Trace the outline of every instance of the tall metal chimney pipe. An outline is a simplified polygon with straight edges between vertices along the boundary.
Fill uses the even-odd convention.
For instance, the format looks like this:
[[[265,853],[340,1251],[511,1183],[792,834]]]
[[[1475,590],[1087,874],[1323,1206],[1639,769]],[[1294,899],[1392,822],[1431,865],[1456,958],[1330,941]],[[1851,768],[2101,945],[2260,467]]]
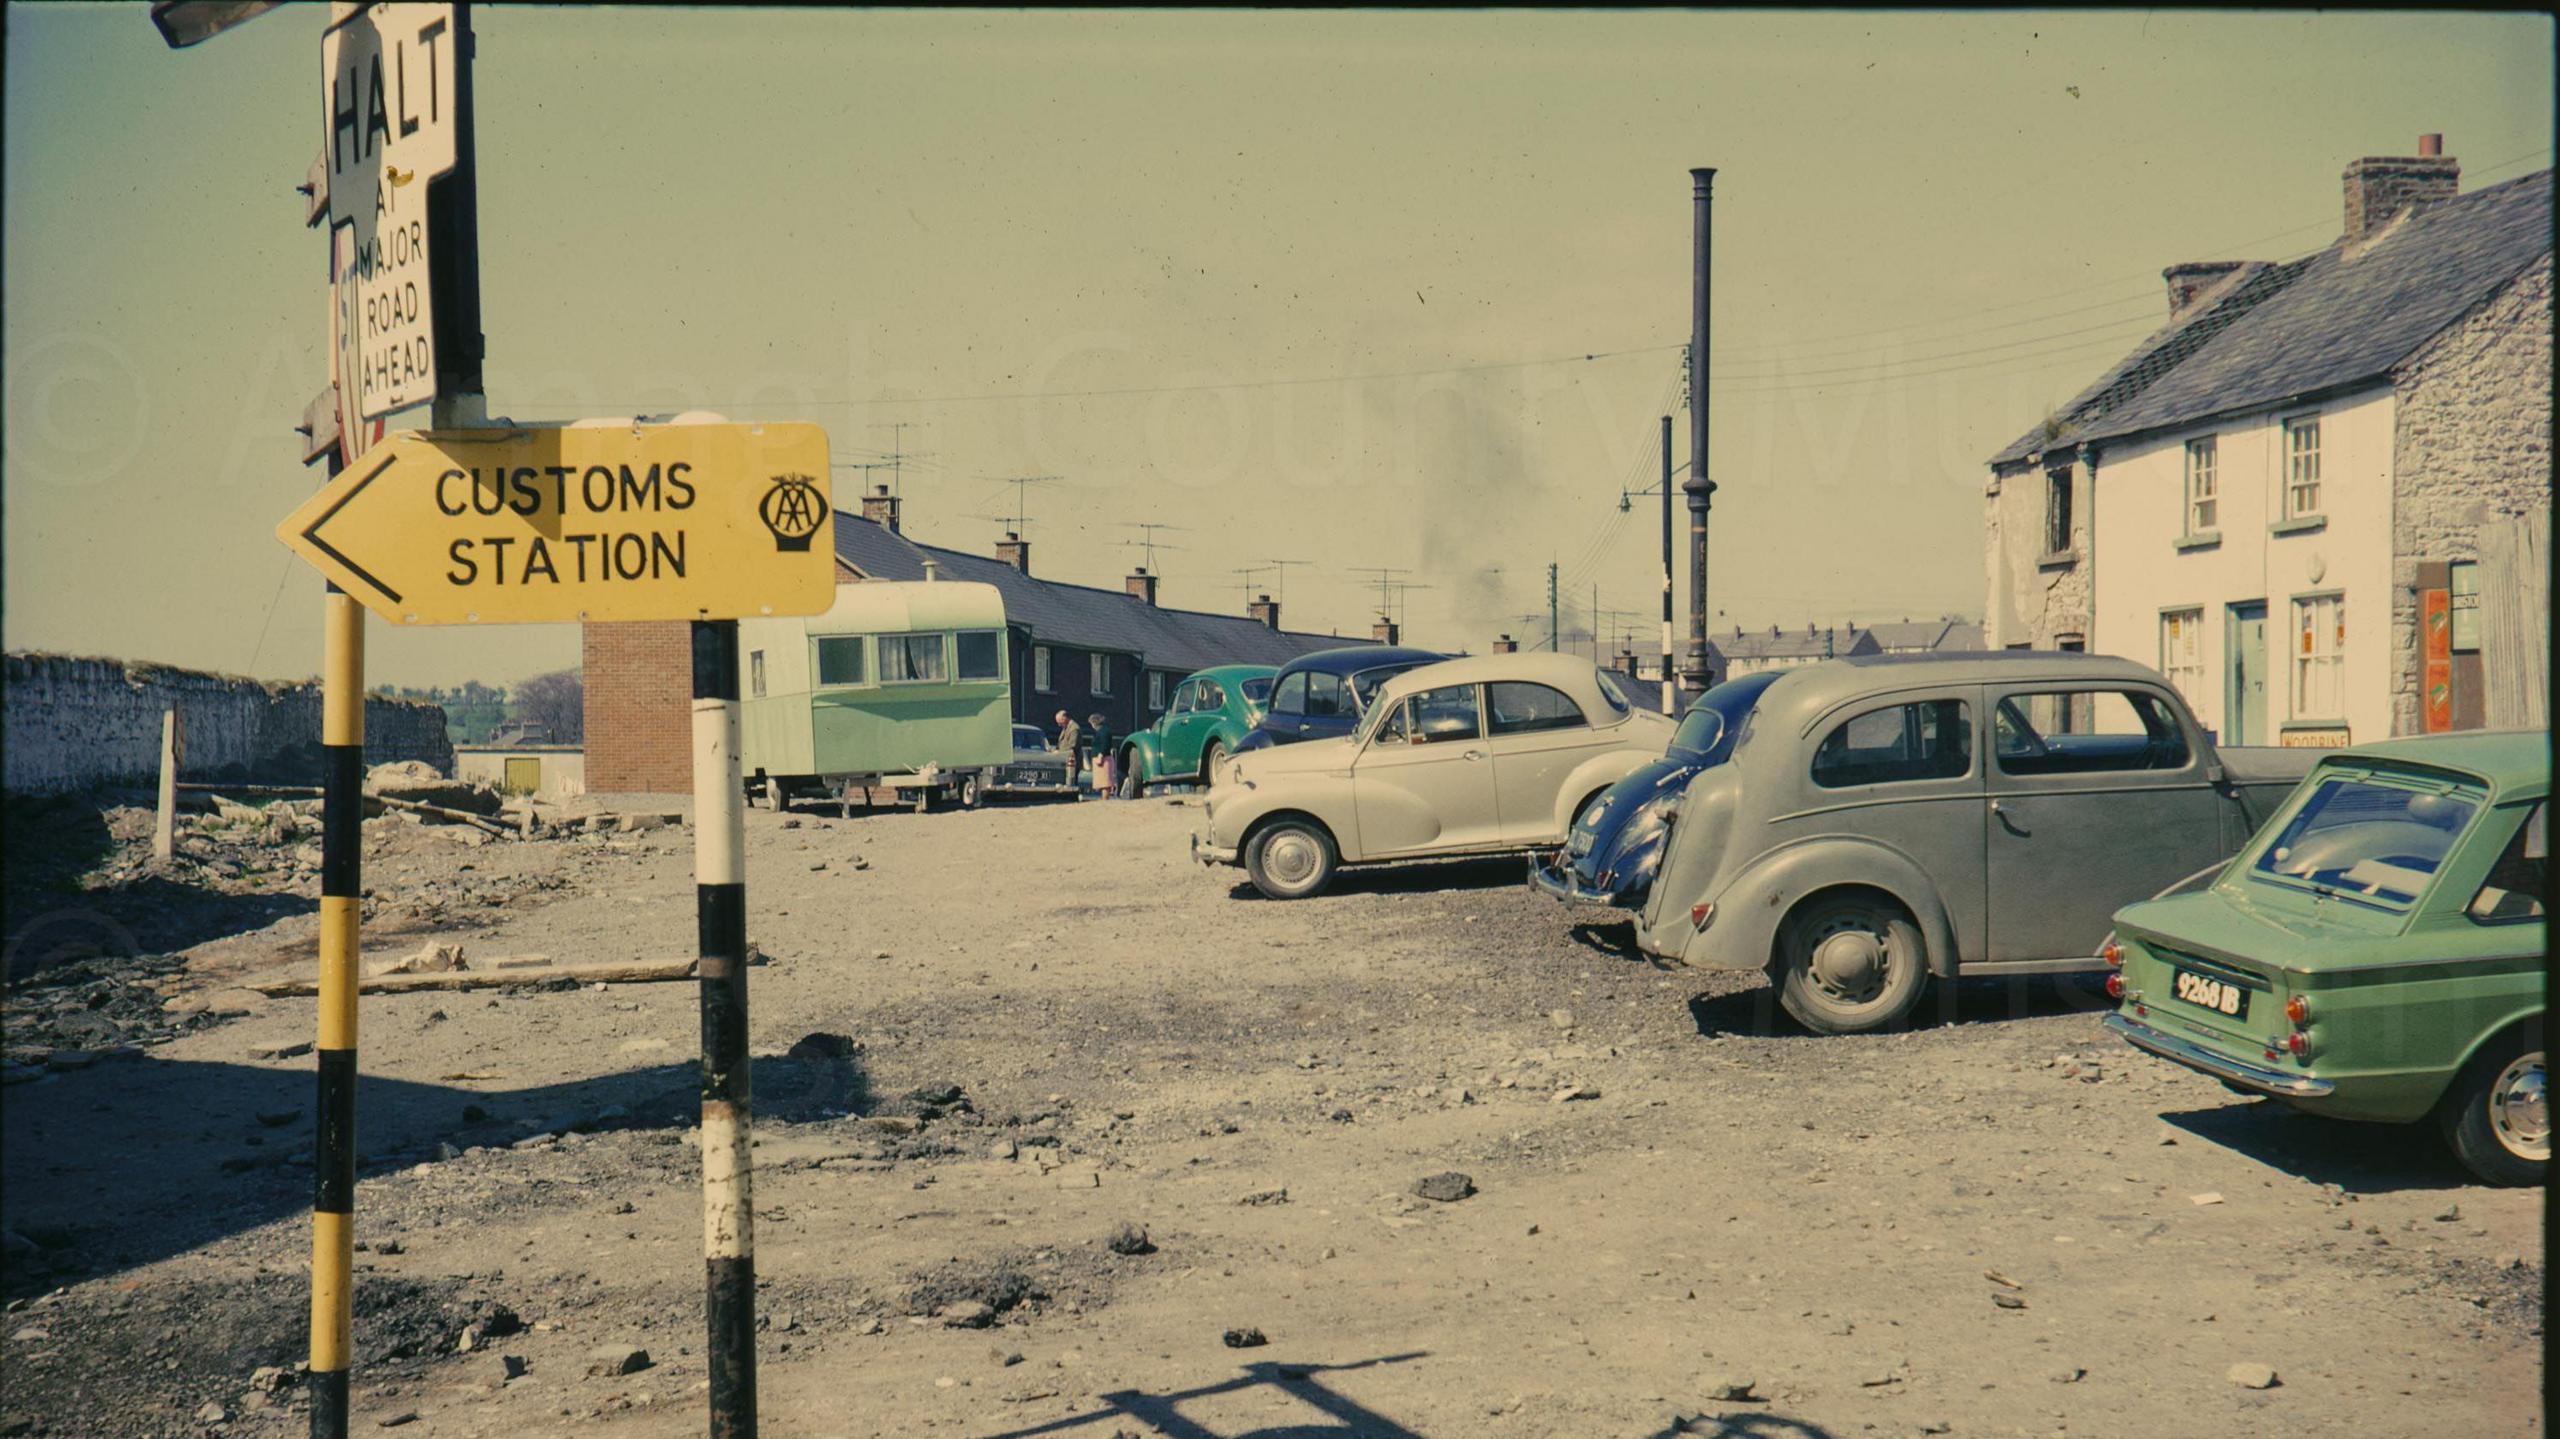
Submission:
[[[1692,169],[1694,228],[1693,321],[1688,361],[1688,383],[1691,420],[1691,457],[1688,477],[1682,486],[1690,512],[1690,616],[1684,675],[1690,688],[1704,690],[1708,677],[1708,558],[1709,512],[1715,487],[1709,462],[1708,356],[1711,325],[1712,189],[1714,168]]]

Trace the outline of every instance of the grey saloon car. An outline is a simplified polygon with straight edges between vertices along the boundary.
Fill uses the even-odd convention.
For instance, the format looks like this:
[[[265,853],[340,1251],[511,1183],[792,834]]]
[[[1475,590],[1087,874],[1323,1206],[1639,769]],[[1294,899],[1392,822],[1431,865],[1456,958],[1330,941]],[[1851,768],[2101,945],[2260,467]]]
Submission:
[[[2235,853],[2311,767],[2310,750],[2217,749],[2161,675],[2128,660],[2061,652],[2005,651],[1953,656],[1876,656],[1824,662],[1787,673],[1763,692],[1725,764],[1701,771],[1682,793],[1637,937],[1644,951],[1695,966],[1768,971],[1787,1011],[1816,1032],[1851,1034],[1890,1026],[1909,1016],[1930,976],[2096,971],[2114,910],[2201,878]]]

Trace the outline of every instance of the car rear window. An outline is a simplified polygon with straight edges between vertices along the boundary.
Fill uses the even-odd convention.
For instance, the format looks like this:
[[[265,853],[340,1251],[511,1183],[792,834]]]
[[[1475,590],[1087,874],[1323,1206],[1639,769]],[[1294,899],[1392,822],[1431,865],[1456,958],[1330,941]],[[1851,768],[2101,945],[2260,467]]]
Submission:
[[[2322,780],[2252,867],[2255,875],[2277,882],[2309,886],[2323,893],[2391,908],[2405,908],[2418,899],[2479,808],[2476,797],[2431,786],[2423,788],[2388,782],[2377,777],[2349,775]]]
[[[1606,702],[1617,715],[1624,715],[1630,712],[1630,702],[1607,669],[1594,669],[1597,686]]]
[[[1261,704],[1267,701],[1272,691],[1273,683],[1271,678],[1246,679],[1240,685],[1245,699],[1250,703]]]

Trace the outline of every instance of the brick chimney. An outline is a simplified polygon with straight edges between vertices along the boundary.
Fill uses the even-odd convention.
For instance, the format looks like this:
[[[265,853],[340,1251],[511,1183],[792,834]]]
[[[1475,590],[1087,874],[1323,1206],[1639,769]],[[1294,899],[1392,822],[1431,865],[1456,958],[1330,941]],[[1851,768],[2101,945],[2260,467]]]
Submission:
[[[1638,676],[1638,658],[1632,651],[1621,649],[1615,658],[1615,668],[1620,672],[1632,678]]]
[[[2200,296],[2233,272],[2245,267],[2246,261],[2204,261],[2172,265],[2161,272],[2167,287],[2170,318],[2176,319],[2189,310]]]
[[[1127,593],[1140,599],[1149,606],[1156,606],[1159,577],[1151,574],[1142,566],[1134,569],[1124,580],[1124,587]]]
[[[891,494],[887,485],[877,485],[862,497],[862,518],[880,525],[893,533],[900,532],[901,499]]]
[[[2351,243],[2371,237],[2403,209],[2422,208],[2454,199],[2458,195],[2459,161],[2443,155],[2441,134],[2420,135],[2415,157],[2366,157],[2353,162],[2344,173],[2344,240]]]
[[[1029,574],[1029,556],[1030,544],[1013,531],[1006,531],[1003,538],[996,546],[996,556],[1000,561],[1010,565],[1025,574]]]
[[[1518,641],[1506,633],[1497,637],[1492,646],[1492,653],[1503,654],[1517,653],[1518,649]]]
[[[1248,617],[1276,631],[1280,628],[1280,606],[1267,594],[1262,594],[1248,604]]]
[[[1391,617],[1381,615],[1372,628],[1372,639],[1379,643],[1393,645],[1400,643],[1400,628]]]

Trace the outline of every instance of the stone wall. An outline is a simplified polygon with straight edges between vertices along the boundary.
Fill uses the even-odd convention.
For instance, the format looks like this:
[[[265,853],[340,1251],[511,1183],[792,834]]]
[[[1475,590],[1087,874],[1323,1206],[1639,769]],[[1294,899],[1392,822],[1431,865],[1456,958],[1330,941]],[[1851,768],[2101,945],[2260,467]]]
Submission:
[[[11,653],[5,659],[5,789],[18,793],[60,792],[100,784],[156,782],[163,712],[174,707],[183,714],[186,742],[179,777],[186,780],[319,783],[321,704],[316,684],[277,685],[244,678],[118,660]],[[367,763],[419,760],[450,774],[454,761],[441,706],[375,697],[366,702]]]
[[[2419,732],[2422,656],[2418,633],[2417,586],[2420,563],[2477,559],[2482,526],[2552,507],[2552,257],[2548,254],[2464,320],[2442,332],[2401,366],[2396,378],[2397,430],[2394,459],[2392,648],[2393,734]]]
[[[2038,649],[2055,649],[2059,637],[2072,636],[2086,642],[2094,625],[2094,575],[2090,522],[2094,496],[2088,465],[2067,454],[2048,457],[2046,464],[2015,466],[1996,471],[1986,487],[1986,600],[1983,644],[1992,650],[2023,644]],[[2068,463],[2073,476],[2072,550],[2059,559],[2045,550],[2047,463],[2057,468]]]

